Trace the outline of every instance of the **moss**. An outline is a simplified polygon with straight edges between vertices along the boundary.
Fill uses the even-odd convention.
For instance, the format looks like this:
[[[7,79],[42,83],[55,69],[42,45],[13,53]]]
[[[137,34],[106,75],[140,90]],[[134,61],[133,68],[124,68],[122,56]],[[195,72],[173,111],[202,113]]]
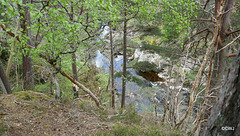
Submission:
[[[138,72],[152,72],[159,73],[160,71],[157,67],[157,65],[153,63],[151,63],[147,61],[141,61],[143,62],[138,62],[135,64],[134,65],[135,70]]]
[[[160,46],[149,44],[145,42],[142,42],[142,46],[141,50],[147,50],[158,54],[164,57],[167,57],[171,59],[171,60],[175,60],[179,58],[176,54],[178,54],[178,49],[176,49],[176,45],[172,46],[168,46],[166,47]]]
[[[4,136],[5,132],[6,130],[7,132],[7,127],[1,124],[0,125],[0,135],[3,136]]]
[[[32,100],[35,96],[28,94],[30,93],[26,91],[22,91],[20,92],[15,92],[14,94],[19,96],[21,99],[26,100]]]
[[[7,126],[1,119],[0,117],[0,136],[4,136],[6,131],[7,131]]]
[[[45,94],[31,91],[22,91],[18,92],[13,93],[18,96],[20,96],[18,97],[24,100],[31,100],[35,99],[44,100],[48,100],[51,98]]]
[[[78,102],[78,106],[84,111],[90,111],[95,108],[94,105],[95,107],[95,103],[92,101],[88,99],[82,99]]]
[[[140,78],[136,76],[135,76],[128,71],[127,72],[127,80],[130,81],[134,82],[138,84],[140,86],[144,84],[144,79]],[[114,74],[114,78],[118,78],[122,77],[123,73],[124,72],[117,72]]]

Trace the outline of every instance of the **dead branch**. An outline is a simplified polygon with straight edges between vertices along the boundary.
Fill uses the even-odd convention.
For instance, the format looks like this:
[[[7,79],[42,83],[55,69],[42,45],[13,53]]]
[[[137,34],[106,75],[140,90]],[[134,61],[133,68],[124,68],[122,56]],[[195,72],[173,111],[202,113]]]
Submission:
[[[236,30],[231,32],[227,32],[227,35],[230,35],[236,33],[240,31],[240,29],[238,30]]]
[[[212,96],[209,95],[205,97],[209,98],[216,98],[216,96]]]
[[[206,7],[210,0],[206,0],[205,4],[204,5],[204,9],[206,9]]]
[[[212,22],[212,19],[192,19],[189,21],[201,21]]]
[[[164,122],[166,114],[168,102],[170,87],[170,83],[171,85],[170,80],[172,76],[172,70],[173,66],[171,64],[169,71],[169,75],[170,75],[168,83],[167,94],[165,102],[164,111],[163,117],[162,118],[162,122]],[[158,110],[156,108],[155,106],[155,110]],[[156,114],[157,116],[157,111]]]
[[[91,96],[91,99],[92,97],[98,107],[102,109],[103,109],[102,105],[99,99],[92,91],[87,88],[82,84],[77,81],[66,73],[60,69],[55,67],[56,70],[60,72],[63,76],[68,78],[69,80],[80,88],[85,92]]]
[[[217,51],[216,53],[217,53],[229,46],[233,43],[239,38],[240,38],[240,35],[238,36],[232,40],[232,41],[222,48]]]
[[[216,27],[215,29],[214,36],[211,42],[211,43],[207,49],[206,53],[204,57],[204,59],[200,68],[195,78],[195,80],[193,84],[192,88],[190,92],[190,95],[189,106],[187,110],[182,118],[176,125],[176,127],[179,127],[187,117],[190,111],[192,110],[194,102],[194,92],[199,79],[202,74],[202,72],[204,69],[207,63],[207,61],[211,52],[212,48],[215,44],[217,40],[218,36],[219,38],[219,33],[220,29],[217,29],[222,27]],[[218,25],[221,26],[221,24]]]
[[[207,92],[210,93],[222,87],[223,86],[219,86],[217,87],[216,87],[212,89],[209,91]]]
[[[217,42],[214,47],[213,51],[210,61],[210,63],[208,77],[206,88],[204,96],[205,96],[204,99],[204,101],[201,107],[199,119],[197,125],[194,127],[193,132],[195,132],[200,124],[203,116],[203,112],[205,112],[206,108],[204,105],[207,105],[207,99],[206,99],[208,95],[210,87],[210,85],[212,74],[212,67],[213,61],[215,54],[215,53],[217,49],[218,41]]]
[[[206,28],[202,30],[201,30],[195,34],[190,37],[190,38],[185,41],[183,45],[186,45],[187,42],[191,40],[191,39],[197,35],[198,35],[203,32],[208,30],[209,32],[209,30],[210,29]],[[183,50],[181,51],[184,51],[184,47]]]

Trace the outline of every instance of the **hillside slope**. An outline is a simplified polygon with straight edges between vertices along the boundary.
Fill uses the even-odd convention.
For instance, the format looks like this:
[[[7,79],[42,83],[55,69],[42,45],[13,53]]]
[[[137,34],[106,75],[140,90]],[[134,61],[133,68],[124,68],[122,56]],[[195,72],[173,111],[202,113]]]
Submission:
[[[28,91],[30,92],[19,92],[9,95],[4,95],[0,96],[0,131],[0,135],[15,136],[22,136],[33,135],[37,136],[60,135],[62,136],[67,135],[77,135],[94,133],[100,129],[107,129],[107,125],[98,117],[92,113],[86,112],[78,106],[76,106],[80,104],[62,104],[53,99],[46,95],[41,93],[34,92]]]

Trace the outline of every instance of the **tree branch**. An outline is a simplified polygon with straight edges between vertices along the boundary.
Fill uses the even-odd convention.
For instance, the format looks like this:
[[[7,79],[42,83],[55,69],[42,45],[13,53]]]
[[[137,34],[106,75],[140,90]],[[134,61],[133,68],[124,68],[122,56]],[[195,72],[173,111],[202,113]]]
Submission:
[[[204,9],[206,9],[206,7],[210,0],[208,0],[205,2]]]
[[[203,21],[212,22],[212,19],[192,19],[189,21]]]
[[[240,29],[238,30],[236,30],[231,32],[227,32],[227,34],[228,36],[235,33],[240,31]]]
[[[10,30],[7,31],[7,29],[5,25],[1,22],[0,22],[2,29],[6,32],[12,37],[14,37],[18,40],[17,41],[21,42],[20,38],[18,38],[20,37],[15,35],[17,34],[15,34]],[[31,49],[34,48],[36,48],[26,43],[26,46]]]
[[[216,53],[217,53],[229,46],[237,40],[240,36],[240,35],[238,36],[232,40],[232,41],[222,48],[217,51]]]

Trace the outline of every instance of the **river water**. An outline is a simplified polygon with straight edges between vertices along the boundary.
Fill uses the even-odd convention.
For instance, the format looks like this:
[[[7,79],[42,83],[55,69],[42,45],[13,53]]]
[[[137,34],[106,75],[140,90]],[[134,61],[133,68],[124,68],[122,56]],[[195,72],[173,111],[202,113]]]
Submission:
[[[144,82],[141,86],[136,83],[131,81],[127,81],[126,84],[126,102],[127,104],[131,103],[134,104],[139,112],[153,112],[154,108],[154,105],[157,104],[159,108],[158,112],[163,112],[163,106],[161,106],[165,103],[166,91],[166,87],[159,86],[159,84],[155,83],[152,82],[148,80],[137,74],[137,72],[133,69],[128,67],[127,71],[128,71],[134,76],[135,76],[140,79]],[[106,74],[110,74],[110,60],[105,56],[98,50],[96,52],[96,56],[93,61],[96,66],[101,69],[102,72]],[[120,72],[122,71],[123,57],[122,55],[117,55],[114,59],[114,70],[116,74],[116,72]],[[120,94],[122,93],[122,78],[120,77],[114,79],[114,85]],[[109,26],[104,26],[106,27],[102,27],[101,32],[102,30],[100,37],[96,39],[99,43],[100,39],[99,38],[104,39],[104,38],[109,32]],[[121,100],[121,95],[119,95],[119,99]]]
[[[143,80],[144,82],[144,84],[143,85],[139,85],[136,83],[131,81],[127,81],[126,84],[126,103],[130,103],[134,104],[139,112],[145,112],[147,111],[152,112],[153,110],[153,102],[152,97],[155,98],[153,97],[155,96],[151,95],[150,90],[155,90],[155,92],[159,92],[159,90],[164,90],[164,88],[160,88],[159,86],[151,87],[150,88],[149,84],[155,84],[150,81],[149,81],[138,75],[136,71],[134,69],[130,68],[128,69],[127,69],[131,74]],[[94,60],[95,65],[99,68],[100,68],[103,73],[111,74],[110,73],[110,60],[106,57],[98,50],[97,50],[95,59]],[[123,56],[118,54],[116,58],[114,58],[114,68],[115,72],[122,72]],[[114,84],[119,93],[122,93],[122,78],[120,77],[114,79]],[[155,97],[160,101],[162,101],[159,97]],[[159,112],[162,112],[162,110],[159,110]],[[121,96],[119,96],[120,98],[121,100]],[[149,93],[148,91],[149,88]]]

